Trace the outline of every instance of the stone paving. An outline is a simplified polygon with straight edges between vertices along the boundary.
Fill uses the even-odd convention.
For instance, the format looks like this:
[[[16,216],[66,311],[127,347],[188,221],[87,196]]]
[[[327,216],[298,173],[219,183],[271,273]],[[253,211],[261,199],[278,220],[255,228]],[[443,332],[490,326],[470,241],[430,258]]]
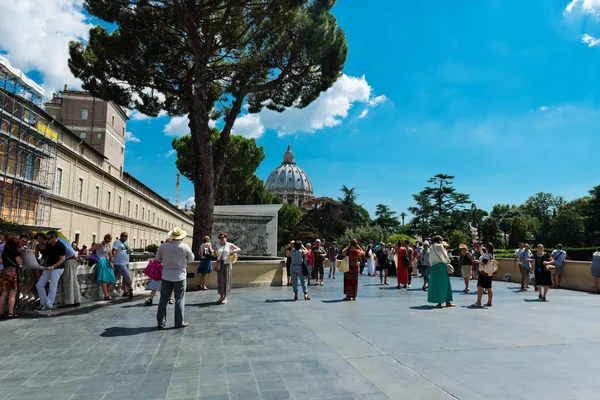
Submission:
[[[475,294],[462,295],[462,281],[453,279],[456,308],[438,310],[427,305],[420,279],[414,279],[412,290],[395,290],[394,286],[380,288],[378,278],[361,277],[358,302],[341,302],[343,281],[341,273],[338,280],[327,280],[324,287],[310,287],[311,301],[293,302],[291,288],[251,288],[233,290],[228,305],[214,306],[215,291],[186,293],[186,318],[190,324],[189,328],[156,330],[156,306],[145,308],[142,295],[129,302],[87,311],[45,318],[0,320],[0,399],[84,400],[141,399],[212,399],[216,400],[335,399],[592,399],[600,394],[600,296],[562,290],[551,290],[548,303],[539,303],[534,292],[518,293],[518,285],[495,281],[496,298],[492,309],[469,309]],[[168,322],[172,324],[173,311],[170,307]]]

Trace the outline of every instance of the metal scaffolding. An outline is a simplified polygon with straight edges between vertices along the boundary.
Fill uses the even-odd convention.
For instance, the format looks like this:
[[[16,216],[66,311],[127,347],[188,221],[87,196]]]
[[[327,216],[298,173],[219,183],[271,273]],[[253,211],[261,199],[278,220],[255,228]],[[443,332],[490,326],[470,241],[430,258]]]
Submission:
[[[43,227],[47,226],[50,214],[50,202],[46,195],[53,189],[56,169],[57,142],[60,130],[52,128],[53,120],[41,108],[45,91],[0,55],[0,218],[22,225]]]

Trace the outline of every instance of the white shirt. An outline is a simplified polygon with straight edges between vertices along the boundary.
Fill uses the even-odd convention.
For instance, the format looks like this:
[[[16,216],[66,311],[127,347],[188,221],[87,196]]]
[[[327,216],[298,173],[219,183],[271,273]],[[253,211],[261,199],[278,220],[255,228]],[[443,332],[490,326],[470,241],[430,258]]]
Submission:
[[[430,256],[429,254],[430,265],[432,266],[436,264],[442,263],[446,264],[450,263],[450,260],[443,245],[439,243],[434,243],[431,247]]]
[[[514,254],[515,258],[517,258],[519,266],[520,265],[522,265],[522,261],[520,261],[520,256],[521,252],[525,249],[517,249]]]
[[[162,244],[157,250],[156,259],[160,261],[163,265],[162,279],[173,282],[185,281],[187,273],[187,263],[194,261],[194,256],[189,246],[186,244],[179,241],[170,241]]]
[[[129,255],[131,250],[130,249],[127,241],[123,242],[117,238],[114,243],[112,249],[115,249],[116,251],[114,258],[114,265],[126,265],[130,263]]]
[[[226,261],[228,256],[231,254],[232,250],[232,244],[228,242],[225,243],[227,244],[223,245],[219,243],[216,244],[217,260],[219,261],[223,260]]]

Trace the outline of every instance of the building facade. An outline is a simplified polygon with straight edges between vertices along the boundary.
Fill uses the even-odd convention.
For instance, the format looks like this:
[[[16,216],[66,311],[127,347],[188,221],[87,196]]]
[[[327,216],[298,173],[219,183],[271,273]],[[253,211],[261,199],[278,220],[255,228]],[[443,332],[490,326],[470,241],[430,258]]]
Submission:
[[[281,197],[284,203],[292,204],[299,206],[306,200],[314,197],[312,184],[310,179],[303,169],[298,166],[295,162],[294,154],[291,150],[291,146],[289,143],[287,150],[284,154],[283,163],[272,171],[266,181],[265,186],[266,190]]]
[[[0,64],[0,101],[2,107],[0,121],[0,217],[30,227],[58,228],[69,240],[89,245],[101,240],[107,232],[115,237],[122,231],[128,231],[130,246],[137,249],[164,241],[169,231],[177,226],[189,232],[185,242],[192,243],[193,219],[124,170],[125,138],[127,115],[114,103],[93,98],[89,93],[67,90],[54,94],[44,110],[40,107],[44,92],[6,60],[4,67]]]

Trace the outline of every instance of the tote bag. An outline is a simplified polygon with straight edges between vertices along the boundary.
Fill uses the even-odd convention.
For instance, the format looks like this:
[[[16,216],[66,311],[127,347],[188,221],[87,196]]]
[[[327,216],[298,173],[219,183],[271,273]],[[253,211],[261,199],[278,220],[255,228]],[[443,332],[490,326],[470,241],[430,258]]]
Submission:
[[[347,256],[345,256],[341,262],[341,263],[338,269],[339,271],[340,272],[345,273],[349,271],[349,257]]]
[[[143,271],[143,273],[149,277],[151,279],[155,281],[161,281],[162,279],[162,271],[163,267],[161,262],[157,260],[153,260],[149,261],[148,265]]]

